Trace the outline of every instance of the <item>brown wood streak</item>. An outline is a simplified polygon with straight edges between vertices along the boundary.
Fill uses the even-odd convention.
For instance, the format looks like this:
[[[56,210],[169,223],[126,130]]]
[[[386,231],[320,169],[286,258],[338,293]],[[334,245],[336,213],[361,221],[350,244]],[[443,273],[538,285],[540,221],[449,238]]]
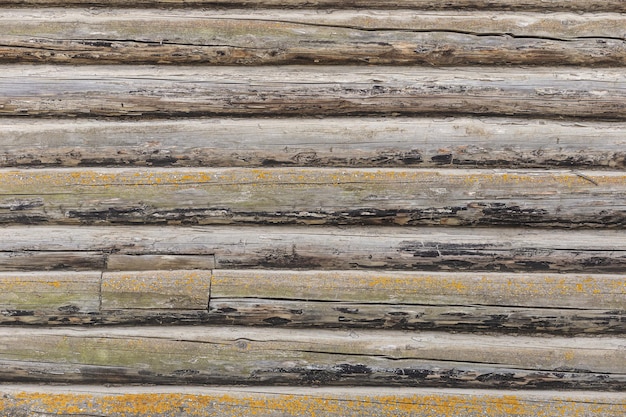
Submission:
[[[32,67],[8,65],[3,70],[0,86],[0,116],[74,117],[155,117],[228,115],[233,116],[308,116],[407,115],[506,115],[553,118],[569,117],[623,120],[626,116],[626,91],[621,86],[626,80],[622,69],[572,70],[566,67],[562,69],[542,68],[531,72],[517,69],[426,69],[414,67],[379,67],[375,68],[335,66],[243,67],[136,67],[115,66],[75,67],[71,68],[45,65]]]
[[[300,228],[277,226],[244,226],[236,227],[220,226],[179,228],[175,227],[91,227],[16,226],[3,228],[2,232],[14,237],[9,240],[0,240],[1,268],[5,270],[20,269],[75,269],[90,261],[90,253],[100,260],[108,256],[135,255],[141,263],[142,255],[193,255],[214,258],[218,269],[386,269],[436,271],[461,271],[622,273],[626,264],[626,242],[622,232],[617,230],[574,231],[570,230],[534,230],[496,228],[488,229],[405,227],[401,229],[381,227],[318,227],[304,231]],[[57,255],[68,252],[82,252],[83,256],[74,263],[58,264]],[[14,264],[12,259],[17,256],[33,256],[40,260],[36,265]],[[175,269],[188,269],[187,259],[183,258],[176,264]]]
[[[220,118],[169,121],[165,120],[127,122],[79,120],[27,120],[10,118],[0,120],[0,167],[18,167],[109,166],[238,167],[309,166],[316,167],[475,167],[605,169],[626,169],[626,157],[622,144],[626,138],[622,122],[572,122],[546,120],[517,120],[509,118],[456,118],[452,120],[437,118],[379,118],[274,119],[251,118],[235,120]],[[42,137],[46,137],[46,145],[41,147]]]
[[[395,386],[490,388],[518,388],[623,390],[626,386],[626,376],[621,358],[620,338],[562,338],[456,335],[423,332],[410,334],[389,330],[383,331],[361,330],[356,334],[344,331],[316,330],[313,335],[307,330],[233,327],[170,327],[166,335],[159,326],[138,328],[84,329],[78,332],[67,329],[0,329],[0,333],[11,336],[3,338],[3,348],[0,352],[0,380],[8,382],[35,382],[201,384],[257,384]]]
[[[626,6],[622,0],[467,0],[438,1],[425,0],[403,0],[392,3],[394,8],[407,9],[436,10],[511,10],[560,11],[564,10],[579,11],[587,11],[622,12],[626,11]],[[295,8],[352,8],[387,9],[391,6],[389,0],[238,0],[137,0],[131,2],[127,0],[107,0],[101,3],[111,7],[162,7],[205,7],[209,6],[242,8],[261,7],[286,9]],[[1,0],[0,5],[15,6],[44,6],[51,7],[56,6],[65,7],[69,5],[78,6],[90,6],[94,5],[94,0]]]
[[[210,11],[196,12],[112,11],[94,14],[84,10],[63,11],[52,9],[35,13],[23,10],[10,11],[0,22],[0,30],[5,34],[0,45],[0,62],[74,64],[208,64],[212,65],[343,64],[385,64],[443,66],[466,65],[538,65],[617,66],[626,64],[626,39],[619,38],[619,30],[626,24],[626,20],[618,14],[590,14],[583,16],[563,13],[555,15],[512,14],[500,15],[497,20],[488,14],[449,13],[445,16],[424,14],[419,17],[407,18],[405,14],[389,11],[363,16],[363,12],[337,11],[321,14],[307,11],[237,12]],[[22,13],[29,13],[28,21],[19,20]]]

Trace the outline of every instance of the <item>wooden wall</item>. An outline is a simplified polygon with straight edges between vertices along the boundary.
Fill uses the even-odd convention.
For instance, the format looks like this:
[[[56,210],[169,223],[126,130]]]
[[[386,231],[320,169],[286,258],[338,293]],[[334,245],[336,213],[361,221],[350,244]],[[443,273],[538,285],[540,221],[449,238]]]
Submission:
[[[624,416],[626,403],[626,3],[620,0],[402,0],[396,4],[380,0],[107,0],[0,0],[0,414],[7,416],[346,416]]]

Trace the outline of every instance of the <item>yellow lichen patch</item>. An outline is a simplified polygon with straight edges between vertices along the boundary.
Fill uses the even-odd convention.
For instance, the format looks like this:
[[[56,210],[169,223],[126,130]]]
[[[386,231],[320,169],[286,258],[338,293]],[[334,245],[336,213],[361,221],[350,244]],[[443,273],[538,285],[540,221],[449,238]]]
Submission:
[[[314,391],[310,394],[235,393],[229,394],[217,393],[197,394],[167,393],[93,394],[75,394],[35,392],[21,392],[0,397],[0,411],[5,415],[24,413],[58,414],[63,415],[82,413],[104,415],[112,417],[213,416],[225,417],[247,415],[270,416],[325,416],[342,417],[367,415],[381,417],[412,416],[417,417],[434,416],[501,417],[514,415],[524,417],[565,415],[571,417],[590,415],[601,415],[607,417],[621,417],[626,410],[625,403],[600,401],[576,401],[575,396],[561,395],[541,400],[522,394],[517,395],[469,394],[437,394],[393,395],[385,394],[364,396],[360,395],[346,395],[318,394]]]

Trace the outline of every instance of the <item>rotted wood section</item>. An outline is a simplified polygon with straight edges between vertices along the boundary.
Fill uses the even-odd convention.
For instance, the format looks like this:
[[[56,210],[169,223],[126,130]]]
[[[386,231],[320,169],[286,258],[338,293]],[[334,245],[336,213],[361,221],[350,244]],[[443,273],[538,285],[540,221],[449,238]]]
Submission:
[[[75,64],[207,64],[223,65],[310,64],[379,64],[445,66],[456,65],[540,65],[617,66],[626,64],[626,18],[618,13],[587,14],[567,13],[544,14],[532,13],[506,13],[448,12],[444,15],[439,12],[412,14],[387,10],[374,12],[341,10],[330,11],[280,10],[229,11],[217,10],[189,11],[136,10],[45,9],[37,11],[15,9],[6,11],[0,19],[0,30],[3,34],[0,50],[0,62],[70,63]],[[27,13],[28,21],[19,18]]]
[[[500,168],[552,168],[581,170],[626,168],[626,151],[622,148],[626,138],[622,122],[575,121],[569,122],[545,119],[485,118],[447,118],[361,118],[357,120],[342,118],[300,118],[296,120],[280,118],[229,119],[225,118],[138,121],[50,120],[8,118],[0,119],[0,167],[86,167],[90,166],[149,167],[347,167]]]
[[[545,226],[612,228],[626,225],[626,174],[618,171],[516,171],[389,169],[326,169],[284,168],[262,169],[98,169],[57,169],[42,170],[0,170],[0,222],[34,224],[124,223],[129,224],[227,224],[231,223],[280,224],[363,224],[497,226]]]
[[[623,390],[626,386],[626,368],[623,361],[623,337],[567,337],[460,335],[437,332],[408,333],[391,330],[363,330],[355,331],[318,329],[314,332],[291,329],[234,327],[169,327],[165,333],[162,327],[145,327],[83,328],[0,328],[3,341],[0,351],[0,379],[9,382],[136,383],[179,384],[255,384],[397,386],[486,388],[515,388]]]
[[[24,385],[2,386],[3,395],[0,399],[0,411],[6,415],[55,414],[74,415],[87,412],[116,417],[132,416],[143,417],[163,417],[175,415],[185,417],[200,415],[226,417],[261,413],[269,417],[295,416],[346,417],[367,415],[375,417],[426,417],[434,414],[445,417],[482,416],[507,417],[513,415],[524,417],[534,417],[540,415],[568,415],[572,416],[599,415],[610,417],[622,417],[626,407],[621,393],[576,391],[570,392],[528,392],[508,390],[408,389],[396,387],[356,388],[264,387],[228,387],[183,388],[123,386],[110,387],[77,386],[71,387]]]
[[[540,67],[532,71],[516,68],[472,67],[434,68],[379,66],[374,69],[362,66],[199,67],[187,66],[83,66],[73,67],[42,65],[38,66],[6,65],[0,75],[0,116],[30,116],[63,118],[86,117],[139,117],[160,118],[200,116],[312,116],[419,115],[460,116],[469,115],[622,120],[626,119],[626,76],[621,68],[586,69]]]

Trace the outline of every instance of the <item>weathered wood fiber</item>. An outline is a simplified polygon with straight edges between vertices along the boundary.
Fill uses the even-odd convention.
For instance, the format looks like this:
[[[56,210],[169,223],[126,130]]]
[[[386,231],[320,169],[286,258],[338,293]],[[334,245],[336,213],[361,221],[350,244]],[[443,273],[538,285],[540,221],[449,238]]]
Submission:
[[[308,228],[276,226],[254,226],[136,227],[127,226],[109,227],[4,226],[0,231],[4,235],[12,238],[0,240],[0,254],[9,260],[8,269],[17,268],[9,261],[16,256],[38,256],[38,264],[24,266],[30,270],[52,268],[74,269],[96,261],[89,258],[92,252],[98,262],[110,254],[137,256],[139,264],[146,265],[141,259],[143,255],[201,255],[214,257],[217,269],[403,269],[464,271],[622,273],[626,265],[626,235],[620,230],[577,231],[573,230],[530,230],[517,228],[454,228],[324,227]],[[69,262],[59,266],[57,255],[81,251],[85,255],[76,260],[76,265]],[[184,258],[172,264],[173,269],[188,269]],[[126,267],[134,270],[126,257]],[[0,268],[7,268],[3,259]]]
[[[103,10],[48,9],[36,11],[17,9],[4,12],[0,19],[0,31],[4,34],[0,47],[0,62],[70,63],[75,64],[226,64],[230,65],[289,64],[351,64],[500,65],[504,64],[601,66],[626,64],[626,18],[618,14],[547,14],[514,13],[493,15],[485,13],[422,13],[415,15],[394,11],[365,12],[361,11],[221,11]]]
[[[248,223],[450,225],[511,225],[608,228],[626,226],[626,174],[622,172],[592,171],[517,171],[390,169],[325,169],[303,168],[223,169],[190,168],[184,169],[104,169],[69,168],[65,169],[22,170],[0,169],[0,223],[101,224],[114,223],[209,224]]]
[[[553,118],[569,117],[622,120],[626,118],[626,75],[622,69],[537,68],[532,71],[521,69],[469,68],[429,69],[416,67],[304,66],[270,67],[214,67],[86,66],[72,67],[43,65],[35,66],[6,65],[0,77],[0,116],[77,117],[154,117],[227,115],[234,116],[308,116],[387,115],[490,115]]]
[[[386,9],[390,8],[430,10],[482,10],[561,11],[565,10],[594,12],[598,11],[611,12],[626,12],[626,5],[620,0],[451,0],[443,1],[421,0],[404,0],[391,3],[387,0],[239,0],[137,0],[131,2],[127,0],[106,0],[106,2],[96,2],[89,0],[0,0],[0,5],[17,6],[79,6],[106,5],[112,7],[155,7],[159,8],[190,7],[204,7],[208,6],[258,8],[262,7],[288,9],[295,8],[318,8],[323,7],[336,8],[353,8]]]
[[[210,417],[228,417],[246,415],[258,415],[268,417],[360,417],[364,415],[375,417],[425,417],[435,415],[445,417],[508,417],[512,415],[523,417],[566,415],[573,417],[590,416],[623,417],[626,407],[621,393],[575,391],[571,392],[544,391],[474,390],[385,387],[368,388],[318,387],[203,387],[75,386],[9,384],[0,388],[4,394],[0,399],[0,410],[6,417],[13,417],[37,414],[51,414],[74,415],[87,412],[116,417],[134,416],[141,417],[188,417],[200,415]]]
[[[521,120],[506,118],[400,118],[384,119],[380,118],[273,119],[193,119],[181,121],[158,120],[129,122],[119,121],[10,119],[0,119],[0,166],[98,166],[102,165],[147,166],[259,167],[264,166],[421,167],[518,167],[532,168],[565,167],[575,169],[626,169],[626,152],[623,148],[626,137],[622,122],[569,122],[546,120]]]
[[[448,329],[458,331],[486,330],[520,332],[545,332],[565,334],[609,332],[622,333],[626,331],[625,325],[626,287],[623,276],[615,275],[565,275],[484,273],[480,274],[446,273],[422,273],[346,271],[232,271],[215,270],[212,281],[209,308],[211,323],[287,326],[394,328],[415,329]]]
[[[459,332],[503,332],[520,334],[543,333],[564,335],[587,334],[623,334],[626,330],[626,310],[610,310],[606,309],[590,310],[547,308],[525,308],[486,306],[428,306],[348,303],[342,302],[289,301],[270,299],[232,299],[218,298],[211,301],[207,322],[215,324],[258,326],[271,326],[295,328],[309,327],[324,328],[359,328],[425,330],[441,330]]]
[[[81,273],[71,272],[57,272],[37,273],[33,272],[11,273],[0,273],[0,324],[71,324],[92,323],[95,315],[100,314],[100,294],[101,272],[90,271]]]
[[[158,327],[85,329],[0,328],[3,342],[0,351],[0,381],[65,382],[196,384],[214,383],[231,384],[356,385],[418,386],[504,388],[583,389],[622,390],[626,387],[626,365],[623,360],[623,338],[595,337],[540,337],[469,335],[423,332],[318,330],[314,332],[291,329],[231,327],[170,327],[167,332]]]
[[[260,298],[288,301],[313,301],[332,302],[345,302],[369,304],[451,306],[475,306],[546,307],[570,309],[622,309],[626,304],[626,278],[624,274],[607,275],[589,274],[509,273],[413,272],[387,271],[354,271],[224,270],[213,270],[211,293],[212,302],[221,298],[239,299]]]

